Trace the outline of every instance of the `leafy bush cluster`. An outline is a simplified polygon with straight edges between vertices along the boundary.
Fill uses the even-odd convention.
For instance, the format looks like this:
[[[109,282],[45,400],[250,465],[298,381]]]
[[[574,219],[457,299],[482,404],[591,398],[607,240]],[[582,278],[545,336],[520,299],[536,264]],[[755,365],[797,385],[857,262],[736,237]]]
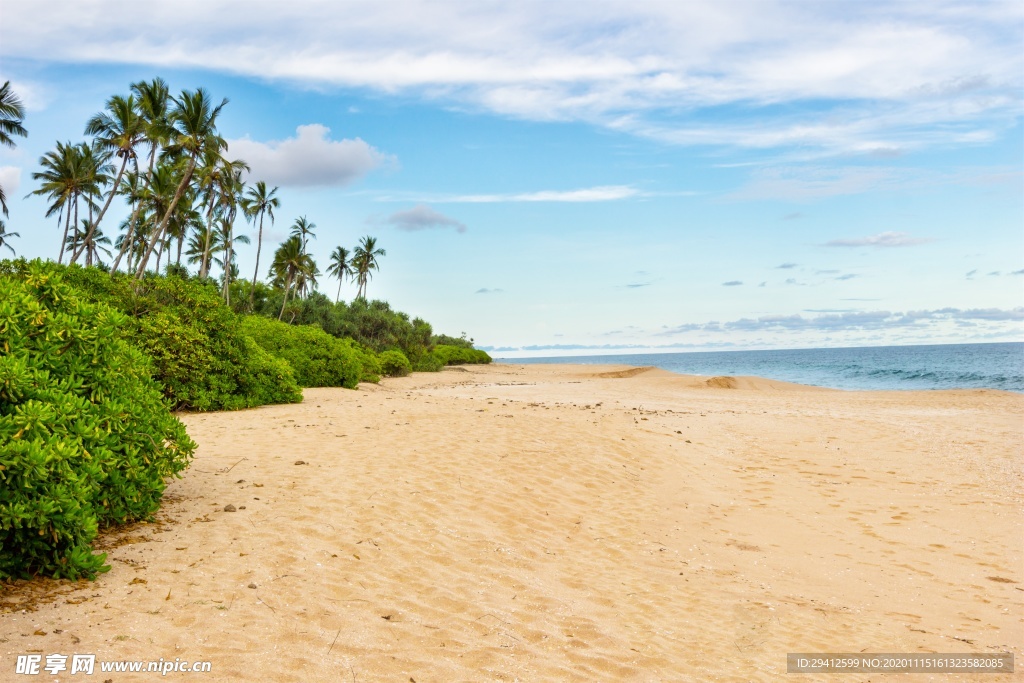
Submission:
[[[285,360],[292,368],[299,384],[304,387],[338,387],[355,388],[360,381],[378,381],[381,373],[380,365],[374,357],[351,340],[337,338],[312,325],[292,325],[272,319],[259,316],[245,316],[242,323],[242,330],[254,339],[257,344],[274,357]]]
[[[357,299],[349,303],[332,301],[318,292],[313,292],[306,297],[289,303],[285,310],[284,321],[299,325],[315,325],[334,337],[353,339],[361,346],[378,354],[388,350],[398,350],[408,359],[415,370],[419,360],[428,354],[432,346],[432,327],[420,318],[411,319],[406,313],[395,311],[385,301]],[[258,285],[256,293],[256,312],[261,315],[277,317],[282,305],[282,295],[269,291],[262,291]]]
[[[409,361],[401,351],[395,350],[387,350],[380,354],[379,358],[382,374],[389,377],[403,377],[408,375],[412,371],[412,367]]]
[[[127,316],[102,303],[91,302],[63,280],[58,268],[36,262],[19,266],[20,275],[0,274],[0,531],[0,579],[45,574],[66,578],[91,577],[104,570],[105,555],[93,555],[90,546],[99,526],[147,518],[157,509],[167,478],[185,469],[196,447],[164,401],[148,357],[124,340],[131,330]]]
[[[436,357],[443,361],[443,365],[478,364],[487,364],[493,361],[491,357],[484,351],[470,347],[442,345],[437,345],[432,352]]]
[[[123,273],[110,274],[99,269],[46,263],[38,265],[46,272],[63,274],[64,279],[92,301],[101,302],[128,315],[129,340],[151,358],[154,368],[154,378],[162,385],[164,394],[175,409],[209,410],[238,409],[268,404],[301,401],[301,391],[287,362],[268,353],[243,331],[241,319],[222,303],[214,285],[208,281],[166,276],[151,276],[137,282]],[[5,262],[6,269],[16,274],[25,272],[29,265],[23,261]]]

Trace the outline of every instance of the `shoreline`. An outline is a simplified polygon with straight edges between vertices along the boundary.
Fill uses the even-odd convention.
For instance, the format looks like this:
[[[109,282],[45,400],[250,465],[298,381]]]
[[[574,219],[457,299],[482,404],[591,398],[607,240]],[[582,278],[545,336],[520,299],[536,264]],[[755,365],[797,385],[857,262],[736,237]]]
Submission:
[[[92,652],[102,659],[210,660],[213,680],[241,680],[258,668],[268,680],[440,680],[489,678],[499,680],[657,680],[661,679],[768,680],[785,673],[787,652],[992,652],[1005,648],[1024,658],[1024,466],[1019,459],[1024,396],[1000,390],[833,390],[755,378],[735,378],[731,389],[666,371],[603,365],[499,364],[386,379],[358,390],[306,389],[304,402],[225,413],[193,413],[182,416],[200,450],[182,479],[171,483],[156,522],[112,531],[101,539],[113,569],[92,583],[53,582],[35,611],[12,611],[14,600],[39,590],[40,582],[0,590],[0,666],[13,668],[16,654]],[[873,680],[869,674],[847,674],[850,681]]]
[[[659,351],[636,353],[609,353],[588,355],[542,356],[519,358],[496,357],[493,362],[507,364],[576,364],[580,365],[621,364],[636,367],[651,366],[684,376],[702,377],[735,376],[769,379],[825,388],[856,391],[893,390],[907,391],[959,389],[992,389],[1024,395],[1024,342],[992,342],[975,344],[946,344],[745,350]],[[963,355],[958,352],[964,348],[985,349],[984,353]],[[889,352],[882,357],[877,354],[881,351]]]

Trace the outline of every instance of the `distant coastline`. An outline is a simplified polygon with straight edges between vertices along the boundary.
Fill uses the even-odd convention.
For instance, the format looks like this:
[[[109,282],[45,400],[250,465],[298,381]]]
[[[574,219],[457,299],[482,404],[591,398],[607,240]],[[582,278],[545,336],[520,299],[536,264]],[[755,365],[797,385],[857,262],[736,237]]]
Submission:
[[[676,373],[707,376],[726,375],[749,375],[835,389],[860,390],[996,389],[1024,393],[1024,342],[795,349],[746,351],[700,351],[519,358],[496,357],[495,362],[518,364],[549,363],[650,365]]]

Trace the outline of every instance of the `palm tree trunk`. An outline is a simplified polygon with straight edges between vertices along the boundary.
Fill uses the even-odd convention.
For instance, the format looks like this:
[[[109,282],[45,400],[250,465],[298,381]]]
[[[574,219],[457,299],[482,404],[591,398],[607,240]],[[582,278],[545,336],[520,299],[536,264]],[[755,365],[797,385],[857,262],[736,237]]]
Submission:
[[[107,211],[118,188],[128,161],[128,156],[126,155],[123,160],[122,165],[115,180],[106,202],[95,221],[91,223],[90,228],[86,237],[86,244],[91,239],[100,222]],[[76,258],[78,254],[72,257],[72,261]]]
[[[61,264],[69,232],[71,213],[71,207],[67,207],[67,213],[65,219],[65,225],[63,235],[61,242],[58,264]]]
[[[230,284],[231,268],[233,232],[233,225],[229,225],[228,233],[225,237],[224,279],[224,293],[225,303],[230,306]]]
[[[130,252],[134,237],[134,233],[139,214],[142,204],[136,201],[134,203],[132,215],[129,224],[128,230],[117,257],[114,262],[111,268],[111,275],[116,271],[125,253],[129,251],[129,261],[128,270],[131,271],[131,257]]]
[[[147,249],[141,260],[135,275],[136,279],[141,279],[143,273],[151,255],[167,226],[171,216],[182,196],[186,187],[190,181],[197,162],[197,156],[193,153],[188,167],[164,216],[158,225],[156,226],[154,234],[148,245]]]
[[[249,310],[252,311],[254,304],[254,298],[256,281],[258,276],[258,269],[262,243],[263,219],[263,215],[265,211],[260,211],[260,218],[258,240],[256,260],[256,266],[254,272],[253,280],[249,300]]]
[[[292,276],[289,272],[289,276],[286,280],[286,285],[284,293],[284,299],[281,310],[279,314],[279,321],[282,320],[284,310],[287,302],[289,290],[291,285]]]
[[[342,279],[340,275],[339,276],[339,282],[338,291],[336,297],[336,305],[340,299],[340,291],[342,284]]]

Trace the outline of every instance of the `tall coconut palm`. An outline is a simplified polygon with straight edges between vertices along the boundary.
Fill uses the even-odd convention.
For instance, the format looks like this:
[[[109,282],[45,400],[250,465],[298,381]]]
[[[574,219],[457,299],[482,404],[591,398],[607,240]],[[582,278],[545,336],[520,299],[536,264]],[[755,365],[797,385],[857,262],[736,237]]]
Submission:
[[[233,252],[236,239],[233,232],[235,220],[244,195],[245,185],[242,179],[243,173],[250,170],[248,164],[241,160],[230,161],[224,158],[221,162],[223,170],[220,191],[220,200],[221,214],[224,225],[222,229],[227,231],[224,240],[225,253],[224,264],[234,264],[234,256]],[[233,278],[233,271],[225,265],[223,288],[223,295],[226,303],[230,305],[230,283]],[[248,244],[250,240],[246,237],[237,241]]]
[[[379,269],[378,257],[386,256],[386,251],[382,248],[378,248],[376,238],[369,236],[364,236],[353,252],[352,264],[355,270],[358,284],[357,298],[365,298],[368,280],[372,277],[372,271]]]
[[[104,153],[111,153],[121,159],[121,164],[106,201],[95,220],[90,224],[90,230],[97,229],[115,196],[120,190],[121,180],[129,163],[137,160],[137,148],[146,141],[146,125],[139,112],[136,100],[132,94],[127,97],[115,96],[108,100],[105,111],[96,114],[87,122],[85,133],[95,137],[93,144],[95,149]],[[88,234],[82,244],[88,244],[92,236]],[[77,251],[72,257],[73,261],[78,255]]]
[[[274,210],[280,207],[280,200],[274,196],[279,188],[275,187],[268,191],[266,183],[259,180],[254,186],[250,186],[243,200],[242,207],[247,219],[258,220],[259,222],[256,261],[249,301],[250,309],[253,308],[256,282],[258,276],[263,232],[263,221],[264,215],[269,216],[272,225],[274,221]]]
[[[58,231],[63,213],[64,217],[64,233],[62,238],[58,263],[62,262],[64,246],[70,227],[71,205],[77,192],[77,182],[73,160],[74,150],[70,142],[64,143],[58,141],[55,149],[43,155],[38,161],[43,170],[32,174],[33,180],[40,182],[40,187],[28,195],[47,196],[52,200],[44,216],[49,217],[57,213]]]
[[[304,253],[300,237],[293,235],[281,245],[275,253],[271,269],[276,276],[284,280],[284,297],[281,310],[279,314],[279,320],[282,319],[292,285],[300,273],[308,267],[308,256]]]
[[[339,280],[338,292],[336,296],[336,304],[340,299],[340,291],[342,283],[347,277],[351,277],[353,273],[352,264],[349,260],[350,252],[342,246],[338,246],[332,253],[330,257],[330,264],[327,270],[328,275],[335,277]]]
[[[46,213],[47,217],[63,211],[65,224],[58,261],[62,262],[64,252],[71,226],[78,232],[79,210],[79,200],[85,198],[90,217],[95,206],[94,198],[100,194],[100,187],[107,182],[107,166],[102,155],[95,153],[89,145],[82,143],[75,145],[58,142],[56,150],[47,153],[38,160],[43,170],[32,174],[33,179],[41,183],[39,188],[29,194],[51,197],[52,202]]]
[[[291,228],[290,235],[300,238],[303,254],[307,252],[308,240],[311,236],[315,240],[316,236],[313,231],[316,227],[316,224],[308,221],[306,217],[302,216],[295,221]]]
[[[27,131],[22,124],[25,115],[24,106],[21,100],[10,88],[10,81],[6,81],[0,88],[0,145],[12,148],[16,146],[11,136],[27,137]],[[1,184],[0,187],[0,208],[5,216],[9,215],[6,200],[6,196]]]
[[[131,93],[135,97],[140,117],[143,122],[146,143],[149,147],[149,155],[148,169],[141,185],[148,187],[154,175],[157,155],[170,138],[172,128],[169,108],[171,100],[166,82],[160,78],[155,78],[151,81],[134,83],[131,87]],[[129,232],[135,235],[139,222],[139,212],[142,208],[140,204],[136,204],[129,222]],[[115,259],[111,268],[111,273],[116,271],[125,253],[122,247]],[[122,243],[123,248],[134,248],[138,240],[133,238]]]
[[[220,150],[226,149],[227,144],[216,132],[216,119],[228,101],[224,98],[219,105],[213,106],[208,92],[201,88],[195,91],[183,91],[180,97],[174,99],[170,115],[173,131],[163,153],[173,157],[179,156],[187,159],[187,166],[170,205],[158,224],[136,271],[136,278],[142,278],[149,258],[155,248],[158,241],[162,238],[171,215],[192,177],[199,159],[208,149],[214,148]]]
[[[101,188],[109,182],[112,168],[107,162],[109,158],[109,153],[102,150],[95,149],[83,141],[75,146],[73,158],[76,176],[78,180],[80,190],[74,202],[75,214],[75,240],[69,244],[80,244],[78,236],[79,229],[78,220],[78,199],[84,199],[87,212],[87,222],[82,222],[82,228],[87,230],[94,221],[95,212],[98,208],[97,200],[102,196]],[[81,250],[77,249],[72,251],[69,263],[75,263],[81,254]]]

